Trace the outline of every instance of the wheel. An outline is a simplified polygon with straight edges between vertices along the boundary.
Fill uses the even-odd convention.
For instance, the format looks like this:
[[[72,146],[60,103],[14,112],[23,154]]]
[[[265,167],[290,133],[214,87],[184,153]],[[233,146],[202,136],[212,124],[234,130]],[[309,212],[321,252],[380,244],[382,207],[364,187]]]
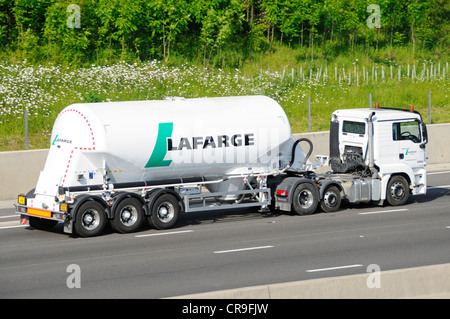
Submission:
[[[401,205],[405,204],[409,197],[409,185],[407,181],[403,176],[398,175],[392,177],[389,182],[387,188],[387,200],[390,205],[395,206]]]
[[[332,186],[327,187],[320,202],[320,206],[323,211],[327,213],[331,212],[335,212],[339,210],[341,202],[341,195],[339,190],[337,186],[332,185]]]
[[[132,197],[127,197],[122,200],[117,206],[114,213],[114,218],[111,223],[114,230],[121,233],[128,233],[137,231],[142,225],[144,221],[144,212],[142,203],[137,199]]]
[[[180,207],[177,199],[173,195],[167,194],[161,194],[155,201],[152,206],[151,214],[148,218],[151,225],[158,229],[166,229],[170,228],[174,226],[178,220],[180,212]]]
[[[29,220],[29,225],[34,228],[40,230],[48,230],[54,227],[58,222],[59,221],[53,220],[45,219],[37,217],[31,217],[30,215]]]
[[[76,213],[74,228],[77,234],[83,237],[90,237],[97,236],[101,234],[106,224],[106,219],[105,208],[99,203],[94,200],[89,200],[80,206]]]
[[[300,183],[296,188],[294,192],[293,199],[293,210],[296,214],[301,215],[309,215],[314,213],[318,205],[318,193],[317,189],[314,185],[307,183]]]

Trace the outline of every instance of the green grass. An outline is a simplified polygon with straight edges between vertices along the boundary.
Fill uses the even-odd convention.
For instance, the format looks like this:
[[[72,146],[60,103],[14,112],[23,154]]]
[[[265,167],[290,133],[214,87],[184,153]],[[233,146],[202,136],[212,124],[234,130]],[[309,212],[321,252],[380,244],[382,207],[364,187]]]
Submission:
[[[29,109],[29,149],[48,148],[52,126],[57,115],[63,108],[73,103],[84,102],[160,99],[164,96],[205,97],[239,95],[264,94],[277,100],[287,113],[293,133],[306,132],[308,128],[307,98],[311,97],[311,131],[328,130],[330,115],[335,109],[367,107],[370,93],[373,103],[379,102],[381,106],[404,108],[414,105],[428,124],[428,91],[431,91],[432,123],[450,122],[448,64],[446,60],[431,59],[425,60],[411,60],[404,51],[379,51],[377,60],[360,52],[352,56],[338,56],[332,63],[318,49],[313,62],[306,48],[296,50],[282,46],[270,54],[266,53],[259,55],[239,69],[225,69],[209,68],[193,64],[169,65],[154,61],[129,64],[122,62],[106,66],[91,66],[83,68],[65,67],[57,65],[30,65],[26,62],[14,63],[0,62],[0,151],[24,150],[24,109]],[[365,81],[362,73],[363,67],[370,75]],[[416,69],[416,78],[411,78],[413,64]],[[398,80],[398,69],[401,65],[402,78]],[[392,80],[389,73],[391,64],[394,72]],[[436,70],[436,75],[430,75],[431,67]],[[385,78],[380,77],[382,67],[385,72]],[[407,73],[407,64],[411,66],[409,77]],[[377,80],[372,70],[377,72]],[[360,76],[356,84],[356,74]],[[349,71],[351,76],[350,83],[348,77]],[[338,66],[338,75],[334,74]]]

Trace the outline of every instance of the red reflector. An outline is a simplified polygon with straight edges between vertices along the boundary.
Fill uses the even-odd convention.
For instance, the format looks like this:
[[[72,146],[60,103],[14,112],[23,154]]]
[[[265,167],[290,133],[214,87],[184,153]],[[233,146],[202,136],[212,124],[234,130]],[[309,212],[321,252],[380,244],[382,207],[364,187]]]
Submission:
[[[287,195],[287,191],[285,190],[277,190],[276,195],[278,196],[282,196],[286,197]]]

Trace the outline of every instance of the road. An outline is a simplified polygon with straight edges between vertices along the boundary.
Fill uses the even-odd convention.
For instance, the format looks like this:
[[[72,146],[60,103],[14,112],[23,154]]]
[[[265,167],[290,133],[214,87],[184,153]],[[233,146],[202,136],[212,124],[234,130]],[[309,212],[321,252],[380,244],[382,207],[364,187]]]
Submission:
[[[0,208],[0,298],[161,298],[216,290],[363,273],[367,272],[369,265],[378,265],[381,271],[445,263],[450,263],[450,171],[433,172],[428,175],[429,187],[427,195],[411,197],[407,204],[400,207],[363,205],[346,207],[337,213],[297,216],[286,214],[272,214],[262,215],[253,210],[239,211],[220,211],[189,215],[185,214],[177,228],[166,231],[159,231],[148,228],[134,234],[118,234],[108,231],[103,236],[92,238],[78,238],[64,234],[60,223],[52,231],[41,231],[19,225],[18,216],[13,216],[13,208]]]

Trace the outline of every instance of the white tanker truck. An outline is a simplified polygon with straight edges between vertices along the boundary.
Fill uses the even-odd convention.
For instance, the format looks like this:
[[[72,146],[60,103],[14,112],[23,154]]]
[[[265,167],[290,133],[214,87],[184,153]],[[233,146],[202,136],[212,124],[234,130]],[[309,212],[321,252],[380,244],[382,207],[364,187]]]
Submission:
[[[52,132],[50,150],[36,187],[25,195],[19,195],[16,210],[24,224],[28,221],[31,226],[38,229],[48,229],[60,222],[64,222],[64,231],[86,237],[100,235],[108,221],[117,232],[126,233],[138,231],[146,220],[157,229],[167,229],[175,225],[181,212],[188,212],[259,206],[262,212],[271,209],[293,212],[300,215],[313,214],[319,206],[325,212],[338,211],[342,199],[352,203],[373,202],[382,205],[386,199],[390,205],[403,205],[411,194],[426,194],[426,127],[418,112],[392,109],[364,109],[338,110],[333,113],[330,126],[330,156],[318,156],[318,161],[313,165],[309,159],[313,144],[307,139],[294,140],[287,116],[279,104],[266,96],[242,96],[198,99],[170,98],[154,101],[145,101],[74,104],[67,107],[57,116]],[[322,165],[330,165],[332,170],[324,174],[316,174],[313,170]],[[306,154],[299,145],[300,141],[308,143],[310,148]]]

